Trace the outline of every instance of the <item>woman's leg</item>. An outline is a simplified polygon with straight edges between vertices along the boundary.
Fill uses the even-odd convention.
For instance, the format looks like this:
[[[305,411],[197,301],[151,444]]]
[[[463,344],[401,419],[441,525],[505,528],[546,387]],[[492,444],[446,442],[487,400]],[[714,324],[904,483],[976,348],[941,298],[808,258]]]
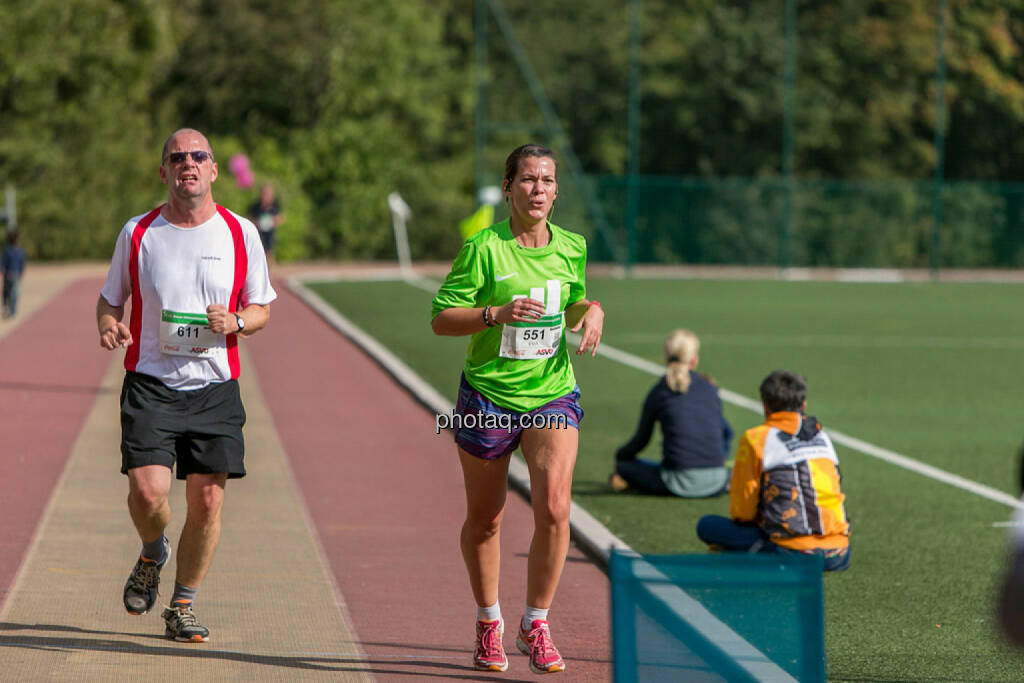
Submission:
[[[474,597],[479,607],[487,607],[495,604],[498,600],[500,560],[500,528],[507,492],[507,480],[510,455],[493,460],[487,460],[473,456],[459,447],[458,451],[463,471],[467,502],[466,518],[461,531],[460,544]]]
[[[661,478],[660,467],[659,463],[643,459],[635,459],[616,462],[616,472],[628,483],[629,487],[639,492],[658,495],[671,495],[671,491],[666,486]]]
[[[549,608],[553,600],[567,554],[570,539],[569,524],[572,476],[578,448],[578,432],[574,427],[562,425],[562,427],[540,428],[533,427],[523,430],[520,444],[530,472],[531,496],[535,527],[528,560],[527,605],[542,609]]]

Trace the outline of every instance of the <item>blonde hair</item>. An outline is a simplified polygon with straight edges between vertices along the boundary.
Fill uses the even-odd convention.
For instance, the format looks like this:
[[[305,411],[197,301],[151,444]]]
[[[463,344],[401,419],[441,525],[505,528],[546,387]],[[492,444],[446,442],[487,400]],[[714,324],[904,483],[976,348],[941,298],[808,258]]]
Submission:
[[[670,389],[675,392],[684,393],[688,391],[691,379],[689,374],[691,361],[698,356],[700,343],[698,337],[691,331],[684,329],[679,329],[672,332],[667,339],[664,346],[667,366],[666,381]]]

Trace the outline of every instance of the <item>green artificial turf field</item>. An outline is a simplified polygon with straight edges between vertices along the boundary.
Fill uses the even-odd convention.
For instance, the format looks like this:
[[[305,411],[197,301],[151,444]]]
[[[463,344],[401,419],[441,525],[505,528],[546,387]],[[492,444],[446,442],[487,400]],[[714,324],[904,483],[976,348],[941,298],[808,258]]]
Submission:
[[[809,383],[808,412],[833,429],[1016,496],[1019,447],[1023,439],[1024,321],[1019,313],[1024,287],[999,284],[865,284],[767,281],[629,280],[589,279],[587,297],[600,300],[606,312],[604,343],[661,364],[661,343],[676,326],[694,330],[702,340],[700,369],[713,375],[721,386],[754,399],[760,380],[774,368],[803,372]],[[1024,681],[1024,659],[1003,646],[994,626],[993,595],[1004,560],[1010,507],[840,446],[839,453],[851,526],[852,566],[847,573],[825,576],[827,665],[830,680],[885,681]],[[585,411],[573,498],[639,552],[650,553],[705,552],[693,531],[698,517],[708,513],[727,514],[728,499],[685,500],[613,494],[606,484],[615,449],[631,436],[644,397],[657,377],[605,358],[573,357]],[[468,339],[434,337],[429,326],[431,293],[402,282],[340,282],[312,286],[332,305],[395,353],[453,402]],[[759,414],[726,403],[725,413],[737,434],[761,421]],[[657,459],[661,450],[657,434],[644,455]]]

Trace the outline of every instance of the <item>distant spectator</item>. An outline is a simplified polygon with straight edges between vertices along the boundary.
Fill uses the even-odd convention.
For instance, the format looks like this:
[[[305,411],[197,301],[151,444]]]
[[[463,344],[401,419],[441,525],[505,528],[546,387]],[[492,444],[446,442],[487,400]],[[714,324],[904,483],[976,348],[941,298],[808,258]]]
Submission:
[[[4,318],[12,317],[16,314],[20,280],[24,272],[26,264],[26,255],[23,248],[19,247],[19,237],[16,230],[8,233],[6,246],[0,259],[0,270],[3,276],[2,305]]]
[[[251,217],[258,230],[268,260],[272,255],[275,242],[275,231],[282,224],[284,217],[277,199],[274,187],[267,182],[261,187],[260,198],[250,206],[250,212]]]
[[[733,432],[723,416],[717,388],[707,377],[697,373],[699,341],[696,335],[688,330],[673,331],[665,343],[666,375],[648,392],[635,435],[616,452],[616,467],[608,482],[615,491],[630,489],[645,493],[693,498],[714,496],[725,492],[730,473],[725,464]],[[661,463],[636,457],[648,445],[656,422],[660,423],[663,440]]]
[[[760,426],[747,430],[740,439],[730,484],[730,518],[708,514],[698,521],[697,534],[705,543],[729,551],[819,554],[823,557],[825,571],[845,570],[850,562],[849,535],[850,526],[845,511],[837,456],[830,439],[815,418],[805,415],[807,386],[803,378],[792,372],[776,370],[761,383],[760,390],[766,421]]]

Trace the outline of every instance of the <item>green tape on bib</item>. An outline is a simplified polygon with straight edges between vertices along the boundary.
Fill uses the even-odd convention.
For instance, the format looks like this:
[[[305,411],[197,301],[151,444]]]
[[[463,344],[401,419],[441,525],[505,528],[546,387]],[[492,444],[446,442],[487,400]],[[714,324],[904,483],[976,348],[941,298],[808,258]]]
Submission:
[[[209,325],[208,317],[203,314],[198,314],[184,313],[166,310],[163,310],[161,314],[163,322],[167,322],[186,325]]]

